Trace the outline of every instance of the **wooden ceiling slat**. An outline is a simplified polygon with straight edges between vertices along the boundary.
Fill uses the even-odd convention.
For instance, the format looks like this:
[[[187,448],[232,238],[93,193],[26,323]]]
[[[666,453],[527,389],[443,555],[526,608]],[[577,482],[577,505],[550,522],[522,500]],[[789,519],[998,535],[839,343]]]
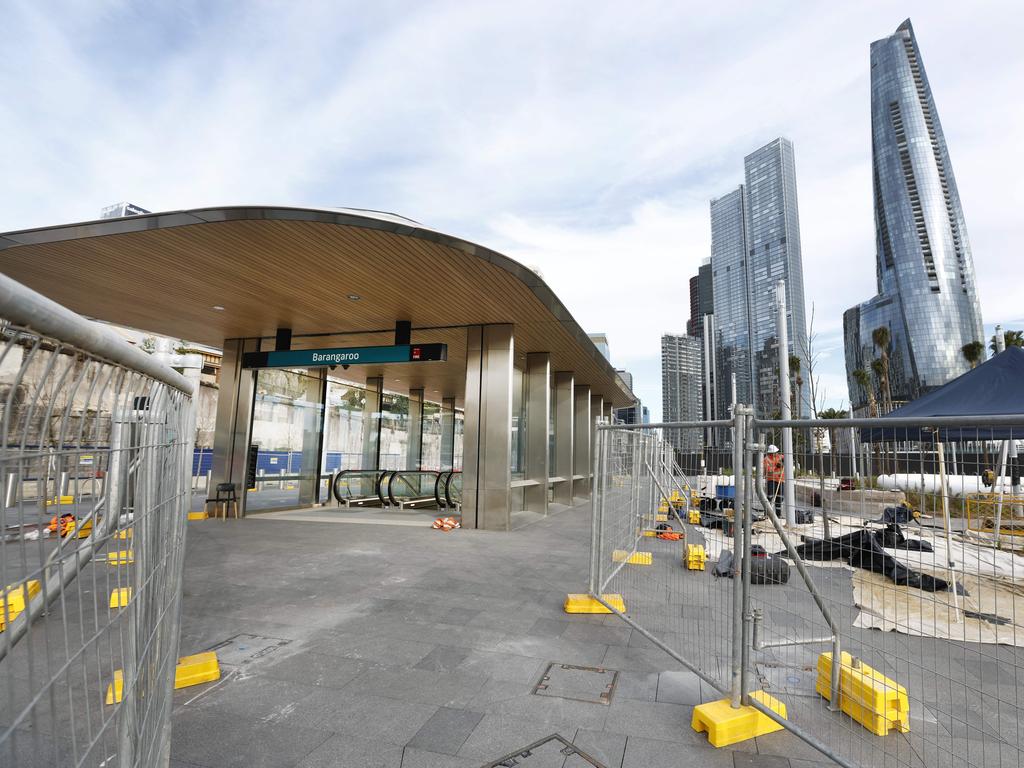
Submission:
[[[3,272],[78,312],[110,322],[218,347],[226,338],[272,335],[278,326],[288,326],[297,334],[392,328],[395,319],[409,319],[415,327],[502,323],[516,324],[516,352],[548,351],[555,370],[575,370],[579,381],[620,405],[628,404],[616,381],[553,315],[526,283],[501,266],[450,245],[378,229],[314,221],[253,219],[222,221],[13,246],[0,250]],[[464,386],[465,331],[421,332],[421,341],[447,339],[450,364],[431,368],[415,365],[388,367],[389,377],[461,397]],[[349,292],[361,295],[357,302],[346,299]]]

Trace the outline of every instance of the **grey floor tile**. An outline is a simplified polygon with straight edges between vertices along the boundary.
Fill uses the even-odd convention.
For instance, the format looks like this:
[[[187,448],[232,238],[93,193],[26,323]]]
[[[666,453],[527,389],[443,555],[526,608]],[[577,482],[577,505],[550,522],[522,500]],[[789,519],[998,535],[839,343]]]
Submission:
[[[627,740],[621,768],[733,768],[733,753],[727,750],[719,750],[706,746],[696,746],[636,736],[630,736]]]
[[[791,768],[791,764],[789,759],[782,756],[740,752],[733,752],[734,768]]]
[[[484,714],[467,710],[443,707],[438,709],[409,742],[407,746],[433,752],[452,755],[456,754],[482,718]]]
[[[623,623],[619,626],[605,626],[573,621],[560,636],[564,639],[588,643],[596,643],[606,645],[628,646],[633,629]]]
[[[569,626],[568,622],[559,619],[543,618],[538,618],[530,627],[526,632],[527,635],[546,638],[557,638],[561,636]]]
[[[351,696],[367,695],[382,695],[405,701],[420,702],[452,707],[464,707],[480,690],[487,681],[486,677],[439,672],[407,667],[386,667],[380,666],[369,669],[346,686],[345,693]]]
[[[664,672],[659,676],[656,701],[694,706],[702,702],[702,680],[689,670]]]
[[[547,663],[537,658],[517,655],[510,653],[470,650],[465,658],[457,668],[458,672],[470,675],[480,675],[494,679],[535,684]]]
[[[374,662],[343,658],[338,656],[301,651],[278,659],[272,659],[258,669],[262,676],[312,685],[338,688],[342,687],[370,667]]]
[[[415,665],[416,669],[440,672],[454,672],[471,652],[471,649],[451,646],[438,646],[428,654]]]
[[[269,724],[235,716],[195,710],[187,714],[176,717],[172,731],[171,754],[172,758],[212,768],[281,768],[297,765],[331,735],[321,729]]]
[[[477,759],[456,757],[451,755],[437,753],[412,747],[407,747],[404,752],[401,768],[480,768],[482,761]]]
[[[416,664],[435,648],[436,644],[383,636],[341,635],[336,637],[321,640],[309,649],[313,652],[349,658],[366,660],[386,664]]]
[[[556,662],[581,666],[600,666],[607,653],[607,646],[569,641],[563,638],[545,638],[523,635],[509,637],[500,643],[494,650]],[[606,664],[609,668],[621,669],[613,665]]]
[[[603,729],[609,706],[600,704],[587,703],[559,697],[534,695],[532,685],[490,680],[470,702],[468,708],[490,714],[508,715],[525,719],[556,724],[569,723],[576,727],[584,727],[597,730]]]
[[[274,723],[285,720],[295,705],[318,690],[316,686],[261,676],[237,676],[222,678],[222,683],[184,708],[228,714]]]
[[[602,763],[607,768],[618,768],[621,764],[623,759],[627,737],[623,735],[600,731],[596,731],[580,728],[571,743]],[[578,759],[566,762],[566,768],[582,768],[586,765],[585,761]]]
[[[363,693],[353,695],[342,690],[321,689],[298,704],[291,714],[290,723],[303,723],[310,727],[328,732],[351,735],[369,739],[377,739],[386,744],[405,745],[434,713],[438,707],[432,704],[407,701]]]
[[[479,609],[472,609],[457,607],[448,610],[443,614],[440,620],[442,623],[454,625],[468,625],[483,612]]]
[[[297,765],[296,768],[402,768],[403,748],[396,745],[383,744],[379,741],[350,736],[334,735],[324,742]]]
[[[541,722],[520,717],[500,714],[486,714],[459,750],[458,757],[479,758],[481,763],[495,759],[557,732],[571,742],[575,736],[576,728],[566,723]]]
[[[659,673],[652,672],[619,671],[613,701],[617,698],[625,698],[655,702],[659,679]]]
[[[614,699],[608,710],[606,730],[632,737],[636,736],[693,745],[700,745],[700,737],[691,729],[692,708],[675,704],[661,703],[624,699]]]

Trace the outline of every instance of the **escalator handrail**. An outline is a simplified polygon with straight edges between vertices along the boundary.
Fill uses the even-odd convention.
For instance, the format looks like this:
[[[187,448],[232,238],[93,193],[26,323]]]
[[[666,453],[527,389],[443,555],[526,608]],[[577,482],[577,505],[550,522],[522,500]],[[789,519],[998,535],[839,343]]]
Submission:
[[[388,499],[392,505],[398,506],[399,504],[394,495],[394,482],[399,476],[403,477],[407,475],[439,475],[440,473],[430,470],[398,470],[393,472],[388,481],[387,488]],[[437,482],[435,478],[435,488]]]
[[[435,502],[439,508],[443,508],[447,506],[446,501],[441,498],[442,490],[446,487],[447,481],[452,473],[451,470],[437,472],[437,479],[435,480],[434,491]]]
[[[456,503],[452,501],[451,492],[451,484],[455,477],[462,475],[462,471],[454,470],[450,472],[445,484],[445,499],[448,507],[455,507]]]

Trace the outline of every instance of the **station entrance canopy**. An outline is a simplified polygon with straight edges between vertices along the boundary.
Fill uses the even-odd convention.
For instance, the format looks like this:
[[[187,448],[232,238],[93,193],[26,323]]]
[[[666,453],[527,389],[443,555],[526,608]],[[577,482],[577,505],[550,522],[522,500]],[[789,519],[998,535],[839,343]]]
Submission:
[[[345,378],[384,391],[449,401],[465,409],[464,515],[467,526],[506,529],[513,506],[546,512],[549,487],[556,501],[568,502],[589,492],[591,423],[617,407],[633,405],[632,393],[539,275],[493,250],[429,229],[401,216],[344,209],[305,209],[278,207],[228,207],[158,213],[0,234],[0,263],[5,273],[79,313],[107,322],[224,349],[214,449],[214,479],[241,484],[245,476],[256,376],[252,355],[294,354],[298,362],[285,364],[316,369],[311,350],[341,350],[370,347],[391,348],[385,357],[346,362]],[[395,322],[407,323],[410,344],[395,345]],[[281,328],[291,330],[287,349],[278,349],[275,338]],[[436,354],[443,345],[443,359],[424,364],[422,354]],[[398,346],[408,346],[410,358],[396,359]],[[314,503],[320,493],[313,488],[303,501]]]

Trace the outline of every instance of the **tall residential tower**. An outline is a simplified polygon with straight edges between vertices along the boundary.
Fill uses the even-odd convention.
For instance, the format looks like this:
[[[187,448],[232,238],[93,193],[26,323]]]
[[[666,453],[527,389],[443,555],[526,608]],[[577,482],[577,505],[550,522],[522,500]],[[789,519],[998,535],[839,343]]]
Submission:
[[[664,334],[661,340],[662,368],[663,421],[700,421],[702,415],[701,394],[702,364],[701,343],[699,339],[686,335]],[[695,450],[701,448],[701,432],[697,430],[668,430],[665,437],[678,451]]]
[[[885,326],[890,331],[889,397],[894,404],[912,400],[968,370],[961,350],[966,343],[984,340],[980,308],[976,294],[974,268],[962,210],[944,135],[909,18],[889,37],[873,42],[870,48],[872,153],[878,295],[844,313],[845,352],[850,400],[855,410],[864,411],[869,394],[858,384],[854,372],[861,369],[871,373],[873,361],[882,355],[871,339],[875,329]]]
[[[716,418],[725,418],[731,401],[732,378],[735,374],[737,402],[753,404],[758,414],[770,416],[780,410],[776,318],[776,285],[780,279],[786,284],[788,305],[787,328],[789,355],[805,359],[807,339],[794,151],[790,140],[778,138],[745,157],[745,183],[732,192],[711,201],[712,247],[711,261],[714,304],[716,375]],[[798,402],[793,415],[805,410]]]

